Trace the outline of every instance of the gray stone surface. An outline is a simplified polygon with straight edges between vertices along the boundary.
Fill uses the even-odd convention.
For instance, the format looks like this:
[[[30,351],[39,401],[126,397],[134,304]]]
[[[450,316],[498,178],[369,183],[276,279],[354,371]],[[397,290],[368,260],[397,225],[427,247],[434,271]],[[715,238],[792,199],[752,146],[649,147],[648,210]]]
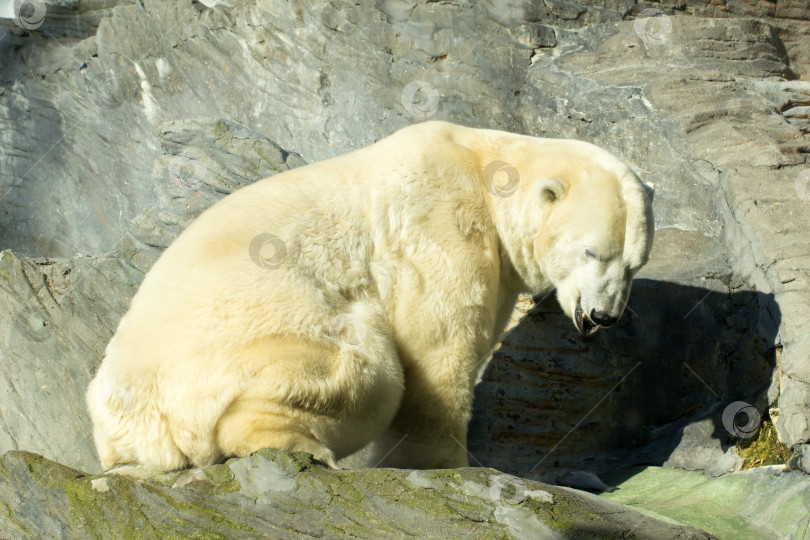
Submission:
[[[3,341],[0,350],[0,451],[24,449],[90,472],[97,470],[81,394],[141,277],[164,248],[199,213],[232,190],[275,172],[363,147],[403,126],[429,118],[550,137],[572,137],[600,144],[623,158],[655,186],[657,237],[652,259],[635,284],[628,310],[618,326],[583,342],[552,299],[521,299],[508,334],[481,376],[470,434],[471,462],[534,478],[553,479],[569,471],[601,471],[642,463],[668,464],[720,474],[738,466],[739,429],[722,421],[734,401],[750,403],[762,415],[774,408],[780,438],[805,453],[793,462],[808,471],[810,434],[810,113],[810,7],[802,0],[664,0],[488,1],[479,3],[335,1],[129,2],[100,1],[48,3],[42,24],[28,30],[0,18],[0,249],[0,267]]]
[[[84,392],[93,374],[93,370],[139,282],[143,274],[118,257],[77,257],[69,261],[18,257],[12,250],[0,251],[0,334],[2,338],[2,354],[0,364],[0,447],[3,451],[21,449],[36,452],[71,466],[94,472],[100,471],[92,440],[91,427],[84,403]]]
[[[513,477],[488,468],[441,471],[415,471],[384,469],[356,471],[334,471],[312,463],[308,455],[264,450],[252,456],[199,470],[168,475],[145,481],[114,475],[91,476],[26,452],[8,452],[0,460],[0,526],[3,536],[66,538],[87,537],[192,538],[456,538],[541,539],[548,540],[613,538],[710,539],[715,537],[692,527],[666,523],[590,494]]]
[[[620,488],[602,497],[625,504],[658,519],[669,519],[703,528],[720,538],[739,540],[777,539],[782,540],[802,540],[810,538],[810,521],[807,516],[810,505],[810,476],[778,466],[768,466],[729,474],[719,478],[712,478],[696,472],[657,467],[639,467],[607,475],[607,479]]]

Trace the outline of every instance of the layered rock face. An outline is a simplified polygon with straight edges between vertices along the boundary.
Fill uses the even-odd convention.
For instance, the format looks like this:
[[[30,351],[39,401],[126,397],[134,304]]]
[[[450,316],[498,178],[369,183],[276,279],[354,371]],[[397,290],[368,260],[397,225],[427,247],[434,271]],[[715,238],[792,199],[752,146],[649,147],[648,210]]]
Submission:
[[[635,282],[628,309],[618,326],[587,341],[578,337],[552,297],[520,300],[507,336],[481,374],[470,432],[471,463],[549,481],[572,469],[598,472],[644,462],[721,473],[739,466],[735,443],[754,434],[761,418],[772,415],[781,438],[798,453],[793,463],[810,471],[810,328],[810,46],[810,5],[801,0],[668,0],[653,3],[623,0],[451,3],[390,1],[372,2],[113,2],[34,3],[0,25],[0,218],[2,333],[0,451],[25,449],[87,472],[98,471],[82,394],[145,271],[179,232],[215,200],[259,178],[368,145],[401,127],[430,118],[545,137],[577,138],[602,145],[632,165],[643,179],[655,184],[656,242],[652,259]]]

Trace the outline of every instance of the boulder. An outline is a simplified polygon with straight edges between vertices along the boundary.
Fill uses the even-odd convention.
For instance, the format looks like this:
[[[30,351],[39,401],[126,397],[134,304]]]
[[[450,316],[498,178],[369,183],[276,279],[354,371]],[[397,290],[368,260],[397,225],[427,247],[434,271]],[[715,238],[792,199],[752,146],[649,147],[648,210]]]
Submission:
[[[381,469],[338,472],[312,462],[310,455],[264,450],[246,458],[230,460],[224,464],[143,480],[114,474],[90,475],[21,450],[7,453],[0,459],[0,501],[5,511],[0,514],[0,530],[13,537],[126,537],[309,538],[494,538],[591,539],[602,538],[711,539],[715,537],[697,529],[651,518],[614,502],[568,488],[545,485],[484,468],[420,471]]]

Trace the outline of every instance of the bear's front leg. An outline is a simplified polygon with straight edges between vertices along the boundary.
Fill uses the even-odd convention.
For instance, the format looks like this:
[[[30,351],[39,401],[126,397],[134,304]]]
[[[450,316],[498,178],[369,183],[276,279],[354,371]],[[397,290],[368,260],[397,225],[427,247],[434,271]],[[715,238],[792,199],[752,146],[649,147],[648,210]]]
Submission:
[[[423,469],[465,467],[469,465],[466,447],[467,441],[467,428],[471,413],[473,395],[474,373],[452,373],[453,367],[457,370],[461,367],[456,362],[445,359],[443,369],[426,369],[421,366],[413,366],[405,371],[406,387],[398,412],[388,430],[375,443],[372,466]]]
[[[458,231],[456,236],[442,228],[442,234],[433,238],[433,244],[413,246],[412,251],[418,255],[397,266],[396,289],[384,296],[382,304],[389,306],[394,339],[404,378],[404,390],[397,413],[383,436],[377,439],[369,466],[404,468],[451,468],[468,466],[467,428],[471,415],[474,384],[481,361],[492,348],[500,306],[509,300],[501,285],[496,234],[482,235],[474,241]],[[451,223],[457,215],[442,217]]]

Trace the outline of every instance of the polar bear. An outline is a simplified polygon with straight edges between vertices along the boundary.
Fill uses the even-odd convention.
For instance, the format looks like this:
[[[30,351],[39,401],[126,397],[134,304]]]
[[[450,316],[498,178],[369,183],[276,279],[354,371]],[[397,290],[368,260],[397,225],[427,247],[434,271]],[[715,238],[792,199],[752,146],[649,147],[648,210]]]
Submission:
[[[466,437],[477,370],[503,332],[520,292],[535,294],[556,289],[559,302],[580,333],[588,334],[617,322],[627,302],[632,278],[647,261],[654,236],[651,200],[646,187],[626,165],[598,146],[572,140],[544,139],[439,122],[426,122],[403,129],[364,149],[264,179],[229,195],[199,216],[164,252],[145,277],[108,346],[102,363],[86,394],[102,468],[121,466],[156,472],[213,464],[229,457],[248,455],[265,447],[307,452],[328,466],[374,441],[375,465],[408,468],[467,467]]]

